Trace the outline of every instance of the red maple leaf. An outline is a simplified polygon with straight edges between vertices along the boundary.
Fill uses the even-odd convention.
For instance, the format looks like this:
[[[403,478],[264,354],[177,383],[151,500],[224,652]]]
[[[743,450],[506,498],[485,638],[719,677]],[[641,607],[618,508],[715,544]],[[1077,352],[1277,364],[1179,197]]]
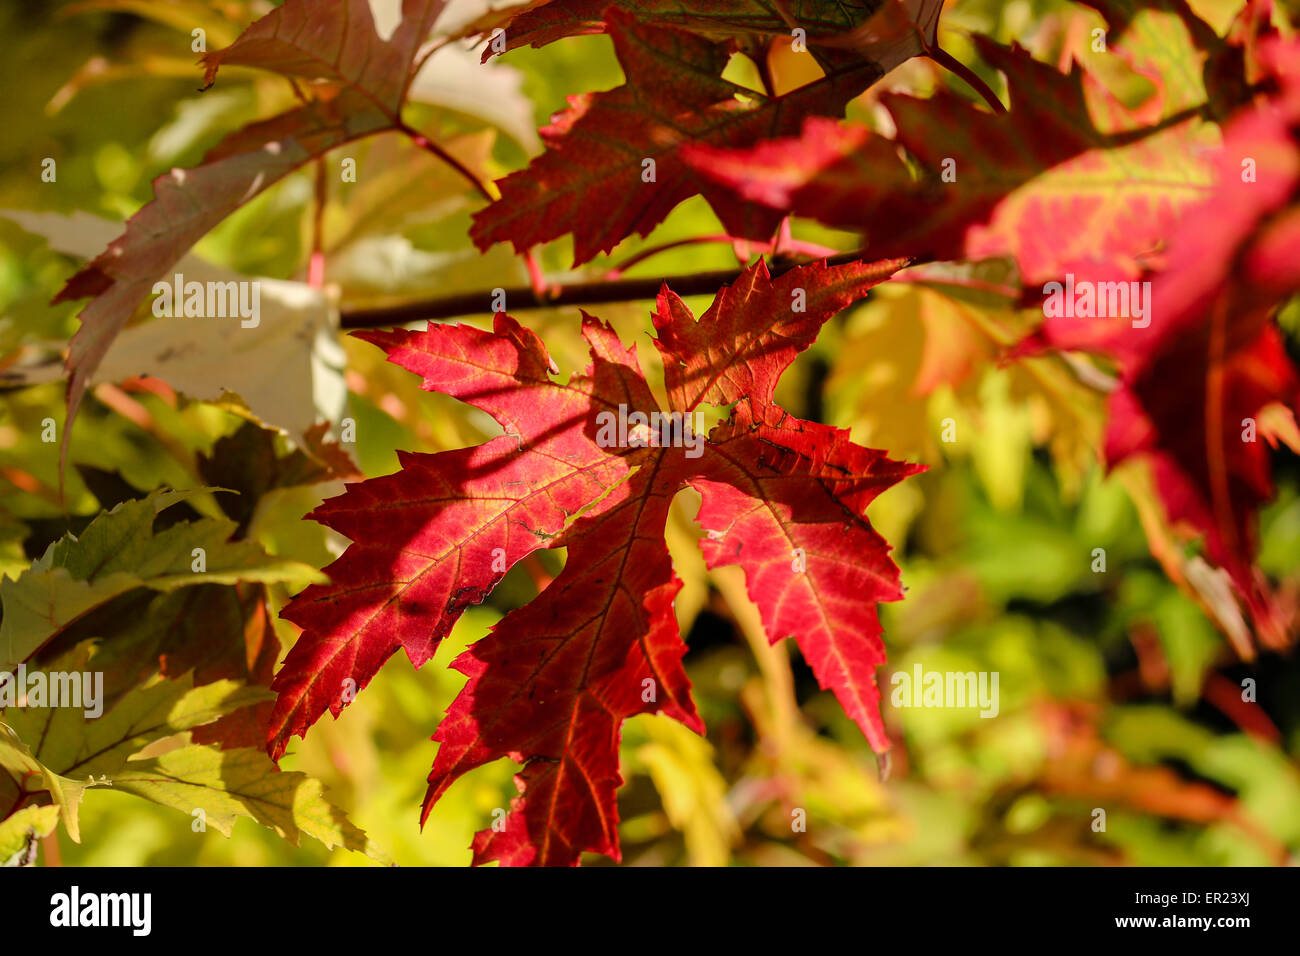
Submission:
[[[611,37],[627,82],[613,90],[570,97],[569,106],[540,131],[548,149],[525,169],[498,181],[501,199],[476,214],[471,236],[481,250],[507,240],[519,251],[573,232],[575,266],[609,250],[629,234],[647,235],[677,204],[699,193],[708,201],[730,235],[755,240],[770,239],[783,214],[736,200],[732,190],[720,187],[683,160],[682,150],[693,142],[741,148],[768,137],[793,134],[807,115],[842,115],[847,103],[883,74],[882,65],[860,56],[819,80],[781,96],[767,96],[739,86],[720,77],[730,55],[728,47],[690,32],[646,24],[616,7],[606,10],[602,20]]]
[[[1206,177],[1197,158],[1194,122],[1108,134],[1096,125],[1085,89],[1089,83],[1108,118],[1123,127],[1133,116],[1075,65],[1068,74],[1038,61],[1020,46],[1004,47],[984,37],[973,38],[983,58],[1005,74],[1011,100],[1008,111],[996,114],[943,87],[928,99],[888,92],[879,98],[896,122],[896,135],[889,139],[865,127],[812,116],[797,137],[768,140],[742,150],[704,142],[683,149],[683,161],[701,176],[742,199],[779,212],[810,217],[831,226],[864,232],[871,255],[945,259],[1014,256],[1026,281],[1040,283],[1093,260],[1121,264],[1135,272],[1137,259],[1155,250],[1180,209],[1203,198]]]
[[[1185,521],[1205,536],[1207,555],[1227,571],[1265,641],[1278,646],[1286,641],[1262,575],[1254,568],[1257,510],[1273,494],[1270,454],[1263,439],[1270,437],[1259,413],[1273,403],[1300,414],[1300,380],[1273,319],[1279,306],[1300,287],[1300,46],[1271,40],[1261,45],[1260,58],[1269,70],[1273,94],[1238,114],[1226,125],[1213,196],[1187,214],[1178,225],[1162,271],[1152,279],[1149,327],[1056,317],[1044,324],[1045,339],[1057,346],[1106,352],[1121,364],[1120,386],[1111,396],[1105,455],[1111,464],[1139,455],[1152,463],[1157,487],[1171,521]]]
[[[238,208],[308,162],[349,141],[401,126],[400,107],[418,64],[420,48],[445,0],[403,0],[401,23],[386,42],[378,36],[368,4],[342,0],[289,0],[255,22],[228,48],[205,56],[205,81],[211,84],[221,64],[257,66],[291,77],[329,80],[318,96],[299,107],[232,133],[205,155],[197,168],[173,170],[154,179],[154,198],[128,220],[124,233],[68,281],[54,302],[93,297],[79,317],[82,324],[69,346],[68,423],[74,419],[87,384],[117,335],[154,286],[198,240]]]
[[[610,10],[661,26],[669,26],[720,42],[728,42],[761,63],[769,44],[780,39],[791,43],[800,28],[805,47],[827,70],[847,63],[849,56],[873,60],[883,73],[934,43],[943,0],[684,0],[535,0],[524,5],[490,13],[473,23],[466,32],[494,35],[484,50],[483,59],[526,45],[538,48],[565,37],[607,32]]]
[[[474,844],[476,862],[575,864],[584,850],[618,856],[616,795],[620,723],[636,713],[664,712],[701,731],[681,661],[684,651],[672,607],[679,586],[662,538],[673,495],[689,485],[700,493],[707,563],[740,565],[771,641],[794,636],[822,685],[833,691],[878,752],[890,746],[880,720],[874,668],[885,661],[875,603],[901,598],[897,569],[862,511],[879,492],[921,469],[851,443],[845,431],[792,417],[771,400],[777,379],[825,321],[905,263],[800,266],[772,280],[762,262],[743,274],[699,320],[665,287],[654,318],[673,418],[668,426],[631,350],[597,318],[583,317],[593,365],[561,385],[540,340],[508,316],[497,314],[494,334],[464,325],[432,325],[424,331],[367,332],[360,336],[388,351],[390,360],[422,376],[424,388],[450,394],[491,414],[506,433],[478,447],[403,458],[401,473],[354,484],[311,516],[355,541],[327,571],[334,583],[304,590],[282,614],[305,629],[272,686],[279,692],[268,743],[275,757],[327,709],[337,716],[345,703],[344,686],[362,687],[400,646],[417,666],[428,660],[465,607],[483,600],[510,566],[537,548],[567,547],[565,568],[532,602],[512,612],[452,664],[470,679],[434,735],[441,745],[430,779],[423,817],[451,784],[468,770],[507,755],[525,765],[505,828],[480,832]],[[735,406],[706,439],[689,428],[690,415],[704,404]]]

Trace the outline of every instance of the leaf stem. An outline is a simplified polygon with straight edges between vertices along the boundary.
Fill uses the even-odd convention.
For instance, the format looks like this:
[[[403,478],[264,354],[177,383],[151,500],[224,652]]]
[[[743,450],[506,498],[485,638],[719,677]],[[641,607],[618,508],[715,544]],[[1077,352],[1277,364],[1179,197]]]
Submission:
[[[448,165],[474,186],[481,195],[491,203],[497,199],[492,188],[482,180],[471,170],[442,147],[403,121],[395,126],[396,130],[407,136],[414,144],[436,156]]]
[[[749,240],[739,240],[727,234],[713,234],[679,239],[643,249],[610,269],[605,275],[606,279],[617,279],[629,268],[661,253],[686,246],[725,243],[746,243],[760,254],[796,254],[809,256],[814,259],[839,255],[834,249],[798,240],[788,239],[783,243],[766,243]]]
[[[963,63],[944,50],[937,46],[927,51],[927,55],[934,61],[962,79],[976,91],[996,113],[1005,114],[1009,112],[994,92],[977,74]]]
[[[311,233],[311,250],[308,266],[307,281],[310,286],[319,289],[324,285],[325,265],[325,257],[323,249],[323,224],[325,208],[328,200],[328,188],[326,168],[323,159],[318,158],[315,163],[315,183]]]

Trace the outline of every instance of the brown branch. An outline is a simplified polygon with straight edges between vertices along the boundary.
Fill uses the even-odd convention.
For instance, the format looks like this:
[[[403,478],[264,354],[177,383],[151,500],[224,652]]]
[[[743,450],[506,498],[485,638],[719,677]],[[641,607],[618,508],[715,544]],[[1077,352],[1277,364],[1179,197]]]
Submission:
[[[579,305],[591,305],[653,299],[665,283],[679,296],[714,294],[722,286],[734,281],[745,271],[738,268],[669,277],[643,277],[585,282],[553,286],[543,295],[527,285],[504,288],[506,310],[512,313],[532,309]],[[341,325],[343,329],[383,328],[423,320],[432,321],[491,312],[495,290],[482,290],[414,302],[367,308],[341,308]],[[826,262],[832,266],[862,260],[865,254],[858,251],[827,257]],[[778,258],[767,263],[772,276],[780,275],[800,263]]]

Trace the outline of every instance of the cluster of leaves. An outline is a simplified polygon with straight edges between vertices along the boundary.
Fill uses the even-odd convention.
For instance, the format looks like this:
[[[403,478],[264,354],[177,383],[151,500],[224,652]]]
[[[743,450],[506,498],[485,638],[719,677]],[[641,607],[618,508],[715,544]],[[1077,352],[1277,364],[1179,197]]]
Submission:
[[[326,843],[384,856],[324,798],[319,784],[300,773],[281,773],[260,747],[271,695],[265,690],[280,651],[270,619],[268,586],[316,580],[320,572],[300,562],[274,557],[244,535],[247,508],[263,493],[280,484],[318,481],[333,474],[300,451],[278,457],[269,433],[250,424],[217,444],[216,457],[199,461],[202,474],[229,482],[233,492],[222,517],[204,517],[192,504],[199,492],[154,492],[141,497],[114,476],[86,473],[107,508],[81,529],[52,542],[30,568],[0,582],[4,614],[0,629],[9,693],[0,748],[2,798],[10,809],[0,832],[5,859],[24,857],[33,838],[47,835],[61,817],[71,838],[79,840],[78,807],[87,787],[111,787],[184,812],[228,835],[237,816],[252,818],[294,841],[304,832]],[[56,686],[74,686],[74,706],[53,697]],[[249,470],[232,473],[235,460]]]
[[[67,352],[65,453],[86,394],[140,415],[119,382],[178,407],[175,390],[288,432],[294,452],[250,422],[192,463],[192,492],[134,491],[81,466],[80,477],[106,511],[41,550],[22,538],[34,562],[0,585],[2,666],[106,672],[112,706],[98,723],[34,707],[7,710],[0,850],[20,855],[61,816],[75,840],[82,774],[182,811],[201,805],[224,833],[235,815],[379,855],[307,779],[270,763],[325,714],[340,715],[400,648],[417,668],[432,660],[467,610],[492,599],[514,567],[533,575],[538,589],[451,663],[467,680],[439,725],[421,821],[463,774],[504,757],[522,765],[512,812],[474,838],[474,862],[573,865],[588,851],[619,859],[620,738],[627,718],[657,713],[704,732],[685,667],[673,500],[682,492],[698,497],[699,552],[769,676],[786,637],[876,754],[892,749],[876,677],[886,658],[876,604],[904,598],[889,544],[865,514],[877,495],[947,456],[926,440],[930,397],[1016,432],[1019,401],[1049,414],[1038,436],[1076,492],[1094,452],[1125,481],[1159,565],[1245,660],[1292,647],[1298,626],[1295,583],[1261,567],[1259,513],[1274,496],[1271,446],[1300,450],[1300,381],[1276,318],[1300,288],[1300,46],[1269,0],[1247,0],[1217,32],[1183,0],[1087,2],[1106,27],[1036,38],[1036,50],[976,34],[968,67],[941,49],[939,0],[644,2],[540,0],[448,25],[444,0],[286,0],[202,58],[207,98],[244,66],[272,76],[285,109],[237,128],[190,167],[163,174],[123,233],[65,283],[55,302],[89,298]],[[341,358],[329,351],[340,315],[321,277],[327,262],[347,295],[346,255],[364,235],[328,242],[326,178],[340,147],[369,143],[375,186],[348,194],[355,214],[388,217],[413,173],[379,135],[394,134],[427,161],[428,204],[468,191],[488,200],[460,230],[489,258],[501,242],[527,257],[539,302],[549,296],[532,250],[571,235],[574,268],[666,228],[676,209],[703,201],[737,252],[773,251],[722,282],[700,317],[665,283],[651,315],[658,363],[647,370],[611,322],[582,314],[586,355],[566,378],[536,329],[498,311],[491,326],[446,324],[357,335],[434,391],[485,413],[498,433],[450,434],[436,453],[399,452],[396,472],[349,484],[308,516],[351,542],[322,574],[253,540],[262,500],[281,490],[358,477],[339,446]],[[257,366],[235,370],[218,332],[197,365],[174,358],[192,333],[183,319],[130,324],[160,277],[220,275],[190,250],[272,186],[305,168],[316,173],[306,283],[284,283],[264,330],[249,340]],[[576,97],[541,130],[538,156],[491,184],[484,147],[420,108],[445,104],[421,78],[462,37],[485,41],[483,59],[593,34],[608,36],[623,82]],[[1163,813],[1257,829],[1236,803],[1160,770],[1136,769],[1102,744],[1087,706],[1053,703],[1045,722],[1059,758],[1039,776],[1041,790],[1142,803],[1167,790]],[[887,450],[863,446],[813,408],[791,413],[783,376],[801,353],[826,348],[824,331],[847,342],[828,389],[861,392],[832,414]],[[1151,283],[1149,314],[1074,317],[1045,308],[1046,283]],[[644,436],[612,448],[597,425],[603,414],[713,420],[696,451]],[[831,320],[872,292],[864,317],[885,309],[925,338],[910,381],[904,355]],[[60,251],[85,256],[90,223],[12,214]],[[918,419],[891,423],[869,364],[882,357]],[[751,713],[790,749],[797,730],[775,694]],[[280,406],[277,355],[310,369],[293,410]],[[1212,654],[1185,665],[1169,652],[1176,695],[1198,694]],[[671,732],[654,723],[657,742],[639,750],[652,775],[668,775]],[[281,667],[273,610],[306,580],[279,616],[301,629]],[[348,384],[386,403],[387,373],[377,366]],[[976,451],[975,469],[1006,495],[1008,468]],[[15,352],[15,382],[36,389],[48,373]],[[562,570],[542,573],[541,553],[565,548]],[[877,89],[885,75],[912,77],[906,91]],[[1219,691],[1220,707],[1268,737]],[[948,84],[913,58],[956,71]],[[1001,362],[1015,378],[980,378]],[[1069,694],[1097,692],[1081,675]]]

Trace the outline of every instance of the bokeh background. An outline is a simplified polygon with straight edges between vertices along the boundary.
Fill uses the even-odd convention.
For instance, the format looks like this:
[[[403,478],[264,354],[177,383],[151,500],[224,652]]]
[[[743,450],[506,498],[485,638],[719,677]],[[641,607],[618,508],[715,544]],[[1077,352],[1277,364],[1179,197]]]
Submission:
[[[1095,461],[1104,401],[1053,360],[992,361],[1033,319],[1010,310],[992,322],[969,287],[888,286],[836,319],[784,379],[777,400],[800,415],[851,428],[857,441],[931,466],[878,500],[870,516],[895,549],[908,599],[881,609],[890,659],[881,684],[893,670],[998,671],[1001,697],[996,720],[973,711],[884,708],[894,747],[886,780],[860,732],[818,685],[790,642],[769,647],[737,577],[708,573],[694,545],[696,502],[680,497],[668,541],[685,586],[676,604],[706,739],[662,717],[635,718],[624,725],[620,803],[624,862],[634,865],[1285,864],[1300,850],[1300,660],[1280,652],[1245,661],[1151,555],[1152,500],[1138,471],[1106,476]],[[267,2],[2,2],[0,6],[0,208],[90,214],[119,222],[150,199],[152,177],[195,161],[224,134],[281,106],[291,94],[283,81],[233,69],[203,94],[189,31],[202,25],[210,50],[227,44]],[[445,665],[560,568],[560,552],[516,568],[484,605],[470,609],[432,662],[418,673],[398,654],[337,721],[325,717],[282,763],[317,776],[356,823],[401,864],[468,864],[470,841],[513,796],[513,766],[501,762],[465,776],[437,806],[422,832],[417,813],[436,745],[428,739],[464,679]],[[525,268],[501,246],[481,255],[465,239],[476,197],[409,144],[384,138],[355,149],[366,169],[384,169],[323,210],[327,279],[344,303],[362,305],[527,282]],[[482,80],[469,71],[478,56],[453,49],[411,111],[413,121],[487,176],[517,168],[538,148],[534,132],[570,93],[616,86],[621,76],[605,37],[585,37],[512,53]],[[125,383],[97,386],[74,429],[70,460],[118,477],[135,489],[200,486],[196,458],[245,422],[240,409]],[[306,841],[297,848],[243,819],[230,837],[192,832],[188,816],[99,788],[85,796],[80,846],[61,832],[42,857],[65,865],[372,864],[366,857]],[[367,343],[342,339],[346,368],[283,388],[346,386],[359,466],[370,477],[396,470],[396,449],[434,451],[483,441],[492,425],[446,397],[429,395]],[[55,380],[0,393],[0,569],[14,576],[68,525],[58,502],[57,447],[39,442],[41,419],[63,420],[63,384]],[[80,259],[0,217],[0,367],[65,341],[75,330],[78,304],[47,304]],[[311,247],[313,179],[306,171],[247,205],[197,246],[199,256],[249,275],[302,281]],[[999,77],[978,64],[967,34],[1019,41],[1049,60],[1102,21],[1092,10],[1061,0],[961,0],[945,10],[942,43],[1001,90]],[[277,489],[260,499],[249,533],[272,551],[323,567],[341,544],[300,517],[336,486]],[[1300,567],[1300,470],[1294,457],[1277,456],[1278,498],[1263,514],[1261,566],[1294,596]],[[649,240],[630,240],[580,273],[595,278],[647,247],[719,231],[710,209],[699,198],[681,205]],[[726,243],[665,251],[625,272],[664,276],[736,265]],[[566,371],[585,365],[575,310],[524,313]],[[851,115],[872,121],[878,90],[961,83],[913,61],[852,105]],[[652,363],[648,301],[595,309]],[[66,488],[73,523],[100,510],[100,500],[74,468]],[[1146,79],[1116,66],[1112,89],[1135,101],[1150,93]],[[541,253],[548,276],[573,279],[564,241]],[[1191,5],[1221,31],[1238,4],[1208,0]],[[1154,19],[1134,26],[1176,48],[1178,24]],[[1294,355],[1300,354],[1300,308],[1281,315]],[[796,237],[834,245],[846,239],[800,223]],[[964,424],[957,443],[940,442],[940,422],[951,416]],[[40,182],[42,158],[57,158],[57,183]],[[1256,680],[1258,704],[1241,701],[1242,679]],[[797,82],[797,64],[778,65],[787,83]],[[1106,550],[1106,572],[1093,571],[1096,548]],[[796,810],[807,812],[803,833],[790,826]],[[994,263],[979,278],[997,283]]]

